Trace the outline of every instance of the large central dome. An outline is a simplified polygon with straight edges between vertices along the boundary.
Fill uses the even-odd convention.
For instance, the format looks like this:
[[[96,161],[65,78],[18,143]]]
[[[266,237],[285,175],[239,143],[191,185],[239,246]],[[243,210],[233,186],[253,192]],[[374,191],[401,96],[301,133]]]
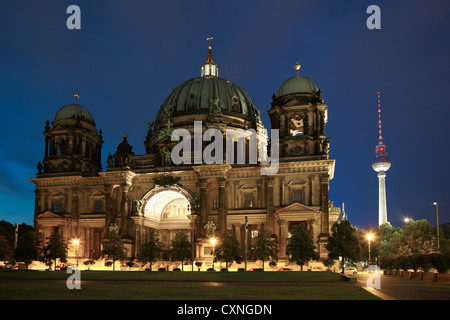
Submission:
[[[157,125],[161,122],[167,112],[173,117],[181,115],[205,113],[220,113],[235,116],[242,117],[248,120],[256,120],[255,118],[259,113],[247,93],[240,87],[234,83],[228,80],[214,76],[202,76],[185,81],[171,92],[162,105],[157,115],[155,123]]]
[[[211,43],[208,48],[207,58],[201,67],[201,76],[187,80],[182,83],[172,91],[162,104],[157,114],[155,121],[155,130],[169,118],[173,119],[180,116],[193,115],[200,115],[200,119],[209,115],[216,116],[220,115],[237,119],[242,119],[248,126],[256,128],[256,123],[260,123],[260,113],[254,105],[247,93],[238,85],[228,80],[218,77],[219,70],[217,64],[213,61],[212,54]],[[193,118],[200,120],[197,116]]]
[[[239,130],[253,129],[258,132],[264,129],[260,116],[260,112],[255,106],[246,92],[238,85],[228,80],[218,77],[218,65],[213,61],[211,46],[209,46],[206,60],[201,67],[200,77],[192,78],[183,82],[172,91],[163,102],[159,109],[154,122],[149,123],[145,145],[147,154],[156,154],[155,163],[163,164],[170,160],[166,158],[170,151],[176,144],[172,138],[172,133],[177,129],[187,130],[191,134],[196,134],[201,127],[202,134],[211,129],[221,130],[224,140],[229,129],[242,135],[250,134]],[[265,134],[261,139],[266,139]]]

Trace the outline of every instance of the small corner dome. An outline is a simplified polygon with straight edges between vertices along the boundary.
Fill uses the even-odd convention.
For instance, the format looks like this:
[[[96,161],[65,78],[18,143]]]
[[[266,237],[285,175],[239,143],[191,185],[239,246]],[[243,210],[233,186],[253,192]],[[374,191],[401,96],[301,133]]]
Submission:
[[[85,121],[95,126],[95,121],[93,117],[89,112],[88,110],[76,103],[69,105],[65,106],[58,110],[58,112],[56,113],[54,121],[64,120],[69,119]]]
[[[290,94],[316,94],[319,90],[315,84],[310,78],[303,76],[296,75],[284,81],[281,85],[278,91],[276,96],[279,97],[284,96]]]

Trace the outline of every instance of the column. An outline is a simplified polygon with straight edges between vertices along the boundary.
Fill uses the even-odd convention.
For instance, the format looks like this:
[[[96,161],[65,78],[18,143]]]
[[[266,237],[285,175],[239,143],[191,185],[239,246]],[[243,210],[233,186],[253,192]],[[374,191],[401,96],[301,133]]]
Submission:
[[[47,135],[45,138],[45,157],[46,159],[49,155],[49,138]]]
[[[320,175],[321,197],[321,203],[320,203],[322,215],[321,213],[321,233],[325,234],[329,234],[329,178],[327,174],[323,174],[321,175]]]
[[[273,177],[266,177],[266,196],[267,212],[266,221],[267,225],[267,229],[273,233],[275,233],[274,226],[274,181]]]
[[[219,189],[219,199],[218,220],[218,235],[222,235],[227,227],[227,212],[228,206],[227,187],[227,183],[226,179],[221,178],[223,179],[218,179]]]
[[[242,243],[241,234],[241,228],[242,224],[240,223],[235,223],[234,226],[235,234],[235,238],[240,242],[238,243]]]
[[[121,235],[124,237],[129,237],[129,225],[130,221],[129,216],[129,210],[128,203],[129,197],[128,192],[131,186],[131,185],[127,184],[123,184],[122,187],[122,200],[121,205],[122,209],[121,218]]]
[[[200,193],[200,224],[199,228],[204,231],[203,226],[208,222],[209,218],[207,198],[207,190],[208,184],[206,180],[207,179],[201,179],[200,181],[199,179]]]
[[[74,186],[72,187],[71,188],[72,199],[71,212],[71,218],[76,221],[78,221],[79,217],[78,195],[78,187]]]
[[[286,240],[288,233],[288,221],[287,221],[283,219],[281,220],[279,220],[280,227],[279,246],[279,257],[281,258],[285,258],[286,256]]]
[[[40,191],[38,190],[34,190],[35,194],[35,204],[34,217],[36,220],[36,218],[40,213]]]

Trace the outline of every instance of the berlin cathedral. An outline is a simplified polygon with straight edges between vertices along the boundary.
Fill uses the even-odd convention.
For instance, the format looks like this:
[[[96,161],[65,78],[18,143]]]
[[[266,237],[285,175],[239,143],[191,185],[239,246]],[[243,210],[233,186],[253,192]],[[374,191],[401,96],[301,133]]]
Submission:
[[[208,263],[212,261],[210,236],[220,237],[226,229],[231,229],[244,250],[245,233],[250,242],[254,241],[261,226],[276,234],[279,244],[279,262],[289,264],[285,250],[292,229],[302,223],[313,240],[321,260],[329,257],[325,247],[333,223],[339,219],[340,209],[329,202],[329,182],[334,176],[335,160],[329,158],[329,139],[326,135],[327,107],[316,84],[309,78],[299,74],[300,64],[295,64],[292,76],[283,82],[273,96],[268,112],[272,130],[278,130],[278,171],[274,174],[262,175],[260,169],[264,166],[259,160],[255,163],[249,161],[249,135],[242,136],[247,153],[242,161],[207,164],[204,160],[175,164],[170,157],[170,152],[178,142],[171,140],[171,133],[179,128],[194,132],[194,121],[201,121],[202,132],[214,128],[223,132],[224,145],[226,131],[248,132],[249,129],[264,130],[259,111],[245,91],[234,82],[219,77],[218,65],[214,62],[210,41],[206,60],[201,67],[200,76],[184,81],[170,93],[161,105],[154,121],[149,122],[144,144],[146,154],[135,154],[125,135],[115,150],[109,151],[107,160],[101,158],[103,140],[102,131],[96,129],[96,123],[89,111],[78,103],[79,93],[75,93],[75,103],[64,106],[57,111],[52,122],[47,120],[43,134],[45,138],[45,155],[38,164],[36,177],[29,180],[35,184],[35,202],[34,225],[42,244],[54,232],[60,233],[68,246],[68,259],[101,260],[102,241],[112,224],[117,225],[126,249],[127,260],[136,259],[141,245],[147,241],[150,231],[156,231],[161,242],[168,248],[176,233],[183,229],[194,241],[196,261]],[[107,164],[106,169],[102,168],[102,159]],[[237,140],[232,145],[238,147]]]

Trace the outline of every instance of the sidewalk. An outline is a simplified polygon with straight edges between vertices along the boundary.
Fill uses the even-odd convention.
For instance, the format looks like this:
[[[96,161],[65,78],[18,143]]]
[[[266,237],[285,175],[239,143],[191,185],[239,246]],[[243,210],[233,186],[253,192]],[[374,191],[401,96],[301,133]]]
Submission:
[[[357,284],[371,293],[385,300],[450,300],[450,283],[446,282],[435,282],[428,280],[409,279],[409,278],[386,275],[381,275],[380,289],[376,289],[368,288],[367,285],[368,274],[359,274],[356,276],[357,280]]]

